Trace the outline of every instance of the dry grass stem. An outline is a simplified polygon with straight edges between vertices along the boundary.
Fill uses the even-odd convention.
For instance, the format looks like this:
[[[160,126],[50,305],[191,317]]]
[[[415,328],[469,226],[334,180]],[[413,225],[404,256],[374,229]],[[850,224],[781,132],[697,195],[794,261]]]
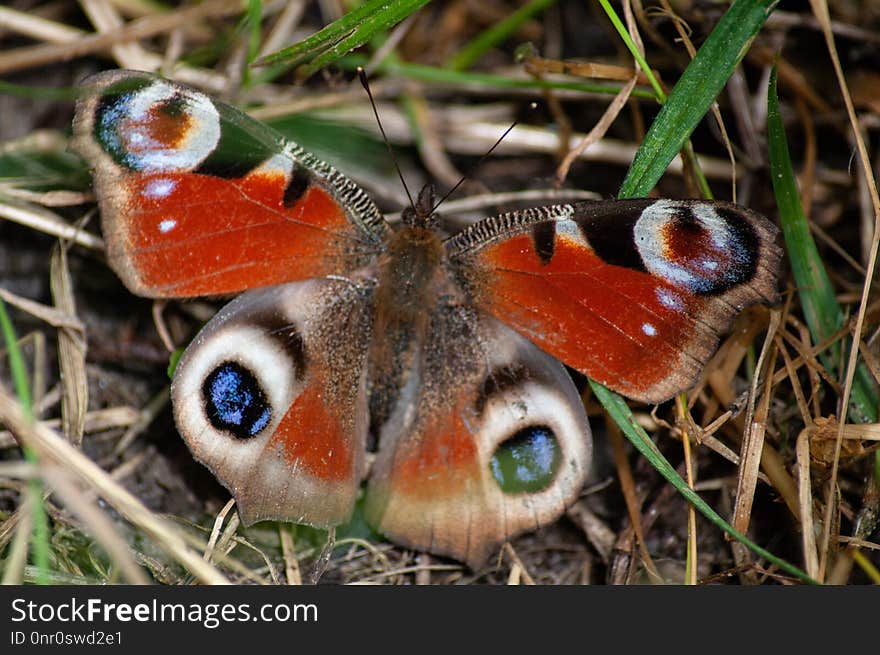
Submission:
[[[114,454],[118,454],[124,452],[133,442],[155,419],[158,414],[167,406],[170,401],[170,387],[166,386],[147,403],[139,413],[137,419],[129,424],[128,428],[114,448]]]
[[[557,168],[556,175],[557,186],[561,186],[568,174],[569,169],[575,160],[582,158],[585,151],[591,146],[602,139],[609,129],[628,100],[631,93],[635,86],[639,76],[634,74],[621,89],[611,102],[602,116],[592,129],[584,137],[577,146],[571,149]]]
[[[171,524],[148,510],[141,502],[109,477],[107,473],[53,431],[39,424],[32,424],[26,417],[20,405],[12,397],[4,387],[0,385],[0,418],[24,445],[32,449],[39,457],[55,463],[74,473],[130,521],[148,534],[173,557],[205,583],[214,584],[228,583],[227,579],[216,569],[208,565],[186,545],[185,540]]]
[[[14,204],[0,201],[0,217],[25,225],[31,228],[93,250],[104,250],[104,244],[102,239],[72,226],[59,216],[39,206]]]
[[[21,296],[4,289],[0,288],[0,299],[12,306],[17,308],[43,321],[53,327],[60,329],[68,329],[80,332],[84,331],[84,325],[75,315],[56,307],[50,307]]]
[[[140,411],[130,407],[116,407],[100,410],[95,410],[85,414],[83,430],[86,434],[101,432],[112,429],[128,427],[137,421],[140,416]],[[19,444],[10,431],[0,431],[0,448],[11,448]],[[56,430],[62,427],[61,419],[50,419],[39,423],[48,429]]]
[[[13,533],[12,542],[5,561],[3,576],[0,584],[7,585],[14,585],[21,584],[26,563],[32,530],[32,519],[34,507],[33,501],[42,502],[39,498],[34,499],[34,494],[29,489],[19,507],[18,514],[19,519]],[[6,522],[12,521],[11,517]]]
[[[741,459],[732,524],[734,528],[744,534],[748,532],[752,504],[757,483],[757,474],[760,467],[772,388],[770,384],[766,384],[757,404],[759,383],[763,376],[765,369],[774,358],[773,351],[773,340],[781,322],[781,312],[771,310],[771,319],[752,382],[745,422],[747,429],[743,437],[740,455]]]
[[[293,534],[294,526],[287,524],[279,524],[278,528],[285,566],[285,579],[288,585],[298,586],[302,584],[302,580],[300,568],[295,546]]]
[[[85,524],[90,532],[102,546],[119,569],[125,581],[131,584],[150,584],[151,580],[135,561],[127,543],[122,539],[116,528],[105,512],[99,509],[74,481],[69,476],[66,470],[59,465],[46,465],[41,468],[40,475],[53,490],[53,494]]]
[[[851,391],[857,363],[858,345],[863,329],[869,293],[872,281],[880,243],[880,197],[873,174],[871,163],[840,62],[831,27],[827,4],[822,0],[811,0],[810,4],[822,30],[844,101],[872,202],[874,214],[874,230],[860,305],[856,316],[855,337],[850,348],[846,369],[844,388],[841,400],[841,411],[840,424],[829,485],[832,492],[829,497],[833,496],[838,474],[840,452],[843,441],[843,426],[845,425]],[[829,501],[826,506],[820,552],[819,580],[823,579],[827,565],[831,536],[831,520],[834,503]]]
[[[663,580],[647,548],[644,535],[641,516],[641,501],[638,497],[635,482],[629,462],[626,456],[623,437],[616,425],[608,422],[608,430],[616,467],[632,530],[635,535],[639,553],[644,567],[655,583],[659,583]]]
[[[508,580],[508,585],[518,585],[522,584],[528,586],[534,586],[535,582],[520,558],[516,551],[509,543],[505,543],[502,550],[512,560],[512,565]]]
[[[0,54],[0,74],[7,74],[16,71],[62,61],[104,51],[118,45],[149,37],[202,18],[223,16],[240,13],[242,4],[237,0],[207,0],[202,4],[170,13],[147,16],[105,33],[82,36],[65,43],[21,47]],[[151,69],[156,70],[162,59],[157,56]],[[218,91],[223,88],[210,87]]]
[[[79,446],[82,440],[88,404],[88,386],[86,372],[86,339],[84,330],[63,327],[58,330],[58,348],[59,370],[62,382],[62,395],[61,402],[63,433],[72,444]],[[59,244],[53,250],[50,267],[50,282],[54,302],[59,311],[72,316],[76,316],[71,277],[67,261],[66,248]]]
[[[46,207],[65,207],[81,205],[94,199],[91,194],[87,193],[61,190],[39,193],[17,188],[7,184],[0,184],[0,194],[7,197],[32,203]]]

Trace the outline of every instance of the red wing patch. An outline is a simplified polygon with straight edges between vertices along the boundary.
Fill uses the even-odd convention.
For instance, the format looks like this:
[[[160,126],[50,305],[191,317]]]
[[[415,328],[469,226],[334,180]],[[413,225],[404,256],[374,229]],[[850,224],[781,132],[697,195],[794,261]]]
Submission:
[[[709,357],[705,351],[689,356],[684,346],[695,330],[692,314],[700,303],[698,298],[688,298],[647,274],[606,264],[587,248],[563,239],[558,240],[553,259],[545,266],[529,247],[530,236],[520,235],[507,241],[488,247],[482,256],[491,269],[485,288],[485,306],[544,350],[600,382],[618,390],[628,396],[638,398],[669,376],[671,371],[690,366],[699,367],[701,357]],[[680,309],[673,309],[662,304],[663,294]]]
[[[347,408],[343,414],[338,407],[328,407],[323,392],[327,382],[319,379],[313,381],[294,401],[271,437],[268,448],[280,447],[287,463],[295,475],[305,475],[325,483],[348,483],[358,475],[355,463],[360,454],[354,451],[356,440],[352,435],[352,422],[348,416],[355,408]]]
[[[504,537],[504,531],[495,524],[502,520],[500,506],[488,492],[486,479],[490,471],[478,452],[479,424],[474,424],[472,389],[467,387],[448,405],[446,413],[415,419],[420,424],[401,434],[399,426],[392,426],[380,436],[381,449],[371,473],[366,502],[366,518],[381,532],[404,544],[469,561],[482,561],[493,543]],[[424,401],[419,407],[424,413]]]
[[[290,207],[283,204],[286,179],[282,171],[253,173],[241,179],[229,179],[192,173],[128,176],[123,188],[124,199],[120,211],[127,219],[109,222],[109,254],[114,267],[132,289],[145,296],[180,297],[226,293],[293,280],[316,277],[344,270],[345,258],[357,250],[357,242],[343,208],[325,189],[311,184]]]
[[[477,486],[480,480],[479,459],[474,435],[468,430],[462,415],[463,407],[459,407],[452,415],[439,417],[430,425],[423,430],[423,438],[409,439],[396,453],[392,468],[395,485],[394,492],[408,497],[415,501],[429,502],[466,493],[468,488]],[[462,398],[464,405],[470,404],[471,398]]]
[[[777,230],[762,217],[725,203],[638,200],[596,203],[539,210],[490,219],[449,242],[452,258],[460,257],[473,282],[473,292],[480,305],[563,362],[624,395],[649,402],[660,402],[693,385],[738,310],[754,302],[777,302],[776,282],[781,254],[773,241]]]

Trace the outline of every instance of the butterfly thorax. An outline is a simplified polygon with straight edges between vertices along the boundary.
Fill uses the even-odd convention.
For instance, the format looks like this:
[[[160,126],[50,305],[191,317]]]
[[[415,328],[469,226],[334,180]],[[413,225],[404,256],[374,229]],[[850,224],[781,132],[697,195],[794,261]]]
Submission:
[[[417,227],[403,227],[390,235],[387,249],[380,258],[376,294],[377,312],[380,319],[384,314],[389,322],[412,321],[428,303],[432,303],[444,278],[443,262],[444,250],[440,236],[434,230]]]

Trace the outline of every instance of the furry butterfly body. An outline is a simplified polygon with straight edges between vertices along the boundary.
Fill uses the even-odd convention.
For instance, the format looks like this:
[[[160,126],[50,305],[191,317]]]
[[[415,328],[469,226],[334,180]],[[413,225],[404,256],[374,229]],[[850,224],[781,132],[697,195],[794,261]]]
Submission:
[[[754,302],[776,302],[780,258],[775,229],[764,217],[730,204],[646,199],[549,206],[488,218],[447,239],[441,234],[426,190],[397,227],[388,226],[367,194],[337,171],[247,116],[190,88],[142,73],[118,71],[91,78],[95,93],[78,104],[74,144],[93,166],[111,266],[133,292],[150,297],[187,297],[245,291],[205,326],[181,358],[172,387],[175,420],[190,449],[234,495],[245,523],[270,518],[330,526],[346,521],[365,477],[367,520],[399,543],[479,564],[504,540],[552,521],[577,497],[591,463],[591,437],[585,413],[573,383],[558,360],[635,399],[656,403],[692,386],[737,311]],[[367,452],[376,452],[368,471]]]

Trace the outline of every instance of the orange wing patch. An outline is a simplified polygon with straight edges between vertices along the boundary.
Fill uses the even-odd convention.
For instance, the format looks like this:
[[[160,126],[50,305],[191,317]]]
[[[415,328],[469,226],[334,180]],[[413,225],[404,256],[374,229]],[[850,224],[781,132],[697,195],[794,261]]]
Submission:
[[[257,171],[241,179],[228,179],[191,173],[128,176],[126,187],[126,199],[123,210],[131,219],[112,223],[109,227],[123,233],[109,240],[111,261],[121,277],[140,293],[151,296],[178,297],[225,293],[339,272],[346,247],[353,240],[348,219],[342,206],[323,189],[314,185],[308,187],[291,207],[284,204],[285,176],[281,171]]]
[[[651,275],[632,269],[608,265],[584,244],[559,236],[551,259],[545,263],[538,255],[529,234],[522,234],[486,247],[481,253],[481,263],[486,265],[486,279],[482,288],[486,308],[552,355],[597,380],[635,398],[645,397],[645,391],[669,376],[670,369],[699,364],[698,357],[709,357],[704,349],[690,354],[683,347],[693,333],[694,321],[690,318],[701,299],[686,296]]]
[[[282,449],[284,456],[294,475],[304,474],[328,483],[343,483],[352,479],[356,474],[355,461],[358,456],[353,449],[355,443],[351,437],[352,429],[345,423],[351,419],[328,406],[322,392],[326,385],[324,380],[317,379],[312,382],[293,403],[278,426],[270,441],[270,447],[276,445]]]

